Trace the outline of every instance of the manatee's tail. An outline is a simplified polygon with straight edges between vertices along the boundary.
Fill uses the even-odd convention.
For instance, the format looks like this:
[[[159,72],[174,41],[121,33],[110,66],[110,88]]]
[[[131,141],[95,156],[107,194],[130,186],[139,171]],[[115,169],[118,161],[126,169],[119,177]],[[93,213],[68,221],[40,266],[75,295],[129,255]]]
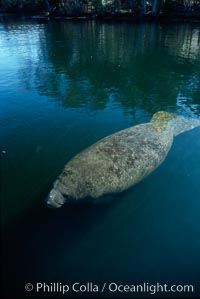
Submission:
[[[199,126],[200,126],[200,120],[198,119],[189,118],[170,113],[163,111],[159,111],[153,115],[151,122],[155,123],[157,127],[161,130],[170,129],[168,130],[173,130],[174,137],[182,133],[193,129]]]

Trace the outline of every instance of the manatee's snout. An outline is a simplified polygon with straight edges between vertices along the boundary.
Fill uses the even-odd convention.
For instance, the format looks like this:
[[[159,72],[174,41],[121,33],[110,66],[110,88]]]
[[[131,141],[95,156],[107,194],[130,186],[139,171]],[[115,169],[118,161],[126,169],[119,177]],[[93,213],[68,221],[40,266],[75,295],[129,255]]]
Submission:
[[[58,190],[54,189],[52,189],[49,194],[46,200],[47,206],[51,208],[59,208],[65,203],[66,199]]]

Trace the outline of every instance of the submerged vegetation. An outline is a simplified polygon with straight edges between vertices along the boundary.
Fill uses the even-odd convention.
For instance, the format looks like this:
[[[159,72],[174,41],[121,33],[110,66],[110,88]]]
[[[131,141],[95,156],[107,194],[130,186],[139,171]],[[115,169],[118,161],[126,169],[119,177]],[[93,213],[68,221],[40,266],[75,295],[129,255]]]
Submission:
[[[0,0],[0,8],[1,12],[5,12],[27,14],[44,14],[50,16],[61,16],[65,17],[74,16],[109,17],[123,16],[136,17],[147,17],[151,16],[155,17],[164,16],[174,16],[200,19],[200,0]]]

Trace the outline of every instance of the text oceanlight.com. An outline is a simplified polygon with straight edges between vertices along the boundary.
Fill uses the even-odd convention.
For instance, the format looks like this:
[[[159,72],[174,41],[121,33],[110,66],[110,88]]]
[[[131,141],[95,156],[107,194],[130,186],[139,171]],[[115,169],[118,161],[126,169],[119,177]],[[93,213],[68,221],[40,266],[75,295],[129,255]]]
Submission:
[[[194,293],[194,285],[175,285],[163,284],[157,283],[153,284],[146,282],[142,284],[118,284],[114,282],[109,283],[97,284],[90,282],[83,284],[76,282],[72,284],[66,284],[59,282],[53,282],[49,283],[41,282],[34,283],[36,284],[28,283],[25,285],[25,289],[28,293],[33,291],[37,293],[50,293],[65,294],[69,292],[80,293],[101,293],[105,292],[116,293],[148,293],[152,295],[159,293]]]

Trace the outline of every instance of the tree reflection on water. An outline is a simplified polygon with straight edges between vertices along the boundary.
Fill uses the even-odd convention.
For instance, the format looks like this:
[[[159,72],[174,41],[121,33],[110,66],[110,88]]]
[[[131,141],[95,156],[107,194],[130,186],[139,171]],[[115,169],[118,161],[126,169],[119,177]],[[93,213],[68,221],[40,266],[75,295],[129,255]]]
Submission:
[[[151,114],[156,111],[167,107],[172,110],[180,109],[180,96],[184,98],[183,113],[186,104],[195,114],[199,115],[200,84],[199,86],[200,75],[199,28],[191,25],[170,25],[142,24],[138,25],[124,24],[104,24],[90,21],[83,23],[49,23],[38,26],[38,32],[35,36],[35,43],[39,43],[39,48],[35,53],[36,58],[33,64],[33,40],[31,36],[31,25],[30,30],[30,36],[26,35],[26,59],[22,65],[20,74],[27,89],[31,81],[35,83],[40,94],[48,96],[54,101],[58,101],[64,108],[83,108],[93,111],[103,109],[109,104],[117,104],[127,112],[133,113],[136,106]],[[8,31],[13,29],[16,24],[7,26]],[[15,30],[24,30],[22,25],[18,25],[22,27]]]

